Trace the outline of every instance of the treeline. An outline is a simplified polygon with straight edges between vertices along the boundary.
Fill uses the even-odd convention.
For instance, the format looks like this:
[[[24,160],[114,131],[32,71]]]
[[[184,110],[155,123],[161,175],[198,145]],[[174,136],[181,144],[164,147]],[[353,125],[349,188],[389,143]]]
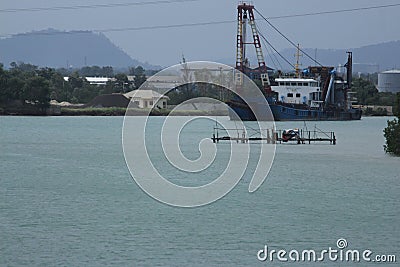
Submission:
[[[28,64],[20,64],[12,63],[10,70],[5,70],[1,64],[0,67],[0,103],[2,106],[9,105],[19,105],[17,104],[35,106],[42,110],[46,109],[49,105],[51,89],[55,89],[60,82],[61,84],[64,78],[60,75],[55,75],[52,69],[46,68],[38,68],[35,66]]]
[[[41,110],[45,110],[49,105],[50,100],[65,101],[73,103],[86,103],[90,101],[95,97],[102,94],[118,93],[122,93],[139,88],[146,80],[146,72],[141,66],[129,68],[129,73],[120,73],[114,74],[113,67],[100,67],[96,66],[90,67],[85,67],[65,75],[62,69],[44,68],[40,68],[34,65],[23,63],[16,63],[14,62],[10,64],[10,69],[6,70],[2,64],[0,64],[0,107],[11,106],[28,106],[35,107]],[[94,85],[89,83],[84,76],[93,76],[107,76],[106,77],[113,78],[104,85]],[[134,76],[133,81],[128,80],[128,75]],[[65,76],[69,77],[68,81],[64,80]]]
[[[228,89],[222,87],[215,84],[201,83],[191,83],[182,85],[170,91],[167,95],[171,99],[167,102],[171,105],[178,105],[187,100],[199,97],[204,97],[216,99],[221,101],[225,101],[229,100],[232,94]]]
[[[65,77],[72,75],[73,73],[77,73],[81,76],[92,77],[113,77],[117,74],[135,75],[135,72],[143,72],[145,76],[149,76],[153,75],[159,71],[157,70],[147,70],[140,66],[136,67],[122,68],[116,68],[116,69],[111,66],[102,66],[104,67],[96,66],[85,66],[80,68],[57,68],[56,71]]]
[[[369,75],[364,75],[360,77],[353,78],[352,89],[355,93],[355,97],[357,98],[359,104],[364,105],[372,105],[393,106],[395,103],[395,98],[393,93],[387,92],[378,92],[376,85],[377,83],[377,74],[367,74]]]

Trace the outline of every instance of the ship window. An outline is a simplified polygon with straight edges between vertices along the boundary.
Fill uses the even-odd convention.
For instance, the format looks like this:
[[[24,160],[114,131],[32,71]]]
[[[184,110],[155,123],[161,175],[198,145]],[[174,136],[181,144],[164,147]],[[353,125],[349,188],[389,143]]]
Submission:
[[[291,86],[296,86],[298,84],[294,82],[293,83],[292,81]]]
[[[300,93],[296,93],[296,97],[299,98],[301,96]]]
[[[293,93],[289,93],[288,92],[287,97],[293,97]]]
[[[307,83],[303,83],[303,86],[309,86],[309,84]]]

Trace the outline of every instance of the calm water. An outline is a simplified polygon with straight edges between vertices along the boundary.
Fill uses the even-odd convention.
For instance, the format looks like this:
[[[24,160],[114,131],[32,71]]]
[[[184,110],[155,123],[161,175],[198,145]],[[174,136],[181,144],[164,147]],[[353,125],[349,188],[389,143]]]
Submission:
[[[360,121],[346,122],[317,122],[319,128],[335,131],[338,139],[337,146],[320,144],[308,145],[278,145],[275,160],[269,176],[259,190],[252,194],[247,192],[249,172],[234,190],[221,200],[205,207],[188,209],[170,207],[154,200],[141,191],[131,178],[123,157],[121,138],[122,117],[0,117],[0,265],[15,266],[21,265],[38,266],[50,265],[85,266],[113,265],[128,266],[248,266],[283,265],[278,262],[259,262],[256,253],[266,245],[273,249],[311,249],[320,250],[335,247],[337,238],[346,238],[350,249],[369,249],[379,254],[396,254],[399,262],[400,204],[400,159],[386,155],[383,150],[384,139],[382,131],[388,118],[364,118]],[[188,129],[181,142],[185,145],[185,138],[192,141],[211,134],[210,122],[203,121]],[[188,181],[183,173],[170,173],[170,167],[164,165],[163,157],[155,151],[152,156],[170,177],[191,184],[199,180]],[[182,147],[188,157],[198,154],[197,146]],[[277,128],[302,127],[302,123],[277,123]],[[161,126],[162,118],[151,118],[150,128]],[[334,263],[326,261],[325,266],[348,266],[350,263]],[[208,173],[198,178],[203,183],[213,179]],[[300,266],[317,264],[302,262]],[[221,152],[228,146],[220,144]],[[151,149],[158,148],[155,141]],[[313,128],[315,123],[309,123],[308,127]]]

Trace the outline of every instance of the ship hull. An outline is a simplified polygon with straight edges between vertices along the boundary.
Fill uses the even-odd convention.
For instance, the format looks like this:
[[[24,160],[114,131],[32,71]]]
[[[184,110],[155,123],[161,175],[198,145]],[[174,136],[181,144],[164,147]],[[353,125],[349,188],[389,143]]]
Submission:
[[[278,104],[270,104],[269,107],[271,110],[275,121],[335,121],[360,120],[362,114],[361,110],[357,109],[351,109],[347,111],[329,110],[324,110],[304,108]],[[229,115],[232,120],[237,120],[239,116],[239,118],[244,121],[255,121],[256,119],[253,113],[249,108],[242,105],[236,105],[233,103],[229,104],[230,108]],[[260,116],[259,120],[271,120],[266,116]],[[268,113],[267,107],[265,110],[265,114]],[[263,114],[263,112],[259,112],[259,114]]]

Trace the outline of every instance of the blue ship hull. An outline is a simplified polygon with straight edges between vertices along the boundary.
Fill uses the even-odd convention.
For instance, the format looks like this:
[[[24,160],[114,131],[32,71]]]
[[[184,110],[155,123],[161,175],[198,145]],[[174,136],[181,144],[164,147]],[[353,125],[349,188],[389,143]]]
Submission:
[[[331,110],[327,110],[311,109],[302,107],[298,107],[274,103],[269,105],[273,115],[275,121],[321,121],[336,120],[340,121],[351,120],[360,120],[362,114],[361,110],[357,109],[351,109],[347,111]],[[238,115],[242,121],[254,121],[256,120],[255,116],[251,110],[247,107],[243,105],[238,105],[231,102],[229,105],[231,109],[229,111],[229,115],[232,120],[237,120]],[[264,112],[258,112],[262,115],[258,120],[271,120],[270,116],[268,117],[269,112],[266,107]]]

